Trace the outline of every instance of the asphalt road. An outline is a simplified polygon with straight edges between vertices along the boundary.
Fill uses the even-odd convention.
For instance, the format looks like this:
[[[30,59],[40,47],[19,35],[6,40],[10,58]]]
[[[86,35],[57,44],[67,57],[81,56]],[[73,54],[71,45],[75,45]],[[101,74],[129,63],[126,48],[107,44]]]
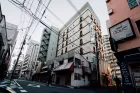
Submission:
[[[78,89],[68,88],[53,86],[47,86],[46,84],[38,83],[30,81],[22,80],[17,80],[16,82],[18,83],[18,87],[14,90],[18,93],[96,93],[92,90]]]

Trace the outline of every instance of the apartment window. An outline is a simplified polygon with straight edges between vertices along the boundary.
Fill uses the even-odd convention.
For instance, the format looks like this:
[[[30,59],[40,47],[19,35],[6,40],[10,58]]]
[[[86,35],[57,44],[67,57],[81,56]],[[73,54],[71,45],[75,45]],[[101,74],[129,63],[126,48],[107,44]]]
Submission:
[[[82,22],[80,25],[80,29],[82,29]]]
[[[81,74],[75,73],[74,74],[74,80],[81,80]]]
[[[69,32],[69,28],[67,28],[67,34]]]
[[[140,33],[140,20],[136,21],[136,24],[139,31]]]
[[[64,44],[62,44],[62,49],[64,46]]]
[[[83,41],[84,40],[80,39],[80,45],[83,45]]]
[[[61,55],[63,54],[63,50],[62,48]]]
[[[80,55],[83,55],[83,48],[80,48]]]
[[[64,35],[63,38],[63,43],[65,39],[64,40]]]
[[[67,52],[67,46],[65,49],[65,52]]]
[[[84,36],[83,35],[82,31],[80,31],[80,37]]]
[[[93,17],[91,13],[91,20],[93,20]]]
[[[81,60],[76,58],[75,59],[75,66],[77,66],[81,65]]]
[[[68,45],[68,41],[66,41],[66,47]]]
[[[67,33],[66,39],[68,39],[68,35]]]
[[[130,9],[134,8],[140,4],[140,1],[138,0],[127,0],[128,2],[128,6],[129,4]]]
[[[80,17],[80,22],[82,22],[82,17]]]

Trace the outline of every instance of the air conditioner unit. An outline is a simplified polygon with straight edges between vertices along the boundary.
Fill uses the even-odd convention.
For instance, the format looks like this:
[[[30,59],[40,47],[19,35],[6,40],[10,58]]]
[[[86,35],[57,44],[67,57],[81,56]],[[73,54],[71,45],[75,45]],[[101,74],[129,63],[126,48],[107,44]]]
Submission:
[[[109,15],[113,14],[113,9],[109,9],[108,12]]]

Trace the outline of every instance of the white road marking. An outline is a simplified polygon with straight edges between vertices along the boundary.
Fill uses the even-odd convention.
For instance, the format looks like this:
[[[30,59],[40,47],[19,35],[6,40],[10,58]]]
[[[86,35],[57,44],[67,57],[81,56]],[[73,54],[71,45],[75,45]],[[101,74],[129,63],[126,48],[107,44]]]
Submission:
[[[19,85],[14,79],[14,81],[20,88],[20,83]]]
[[[25,90],[19,90],[22,92],[28,92]]]
[[[23,89],[23,87],[18,87],[19,89]]]

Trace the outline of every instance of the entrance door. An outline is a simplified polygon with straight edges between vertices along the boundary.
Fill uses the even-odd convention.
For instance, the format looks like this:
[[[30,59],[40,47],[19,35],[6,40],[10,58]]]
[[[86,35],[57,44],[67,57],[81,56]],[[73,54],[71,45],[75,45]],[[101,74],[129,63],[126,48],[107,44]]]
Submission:
[[[56,84],[60,84],[60,77],[56,77]]]
[[[66,76],[65,85],[70,85],[71,83],[71,74],[67,74]]]

